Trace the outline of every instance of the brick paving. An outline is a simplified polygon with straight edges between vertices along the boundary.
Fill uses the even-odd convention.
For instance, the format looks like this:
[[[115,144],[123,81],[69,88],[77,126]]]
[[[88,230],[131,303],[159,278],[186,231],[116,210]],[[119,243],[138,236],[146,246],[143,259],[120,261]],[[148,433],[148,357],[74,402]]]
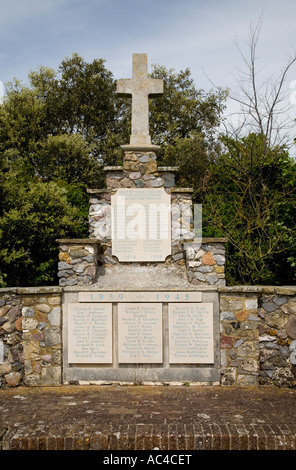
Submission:
[[[296,450],[296,390],[267,387],[246,387],[237,388],[213,386],[174,386],[144,386],[120,385],[90,386],[68,385],[70,386],[34,388],[19,388],[0,390],[0,450],[151,450]]]

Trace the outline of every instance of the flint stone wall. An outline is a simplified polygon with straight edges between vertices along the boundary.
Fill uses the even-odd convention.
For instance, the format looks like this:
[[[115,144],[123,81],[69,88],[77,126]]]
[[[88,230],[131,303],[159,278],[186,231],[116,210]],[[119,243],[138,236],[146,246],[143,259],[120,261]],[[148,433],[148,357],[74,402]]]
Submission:
[[[0,358],[0,388],[23,386],[53,386],[62,384],[62,308],[61,289],[57,287],[46,287],[44,288],[12,288],[0,289],[0,343],[2,351]]]
[[[225,260],[225,247],[226,239],[204,239],[201,244],[194,243],[194,235],[192,199],[192,188],[175,188],[175,172],[179,171],[177,167],[158,167],[155,152],[125,152],[123,166],[111,167],[106,167],[106,189],[87,189],[90,196],[89,220],[90,238],[96,239],[101,243],[102,251],[98,263],[106,267],[118,264],[117,258],[112,256],[111,233],[111,197],[118,188],[162,188],[171,195],[171,256],[167,257],[166,264],[183,266],[188,278],[189,283],[193,285],[213,285],[217,287],[225,285],[225,276],[224,272]]]
[[[102,250],[103,251],[100,263],[105,266],[113,265],[118,263],[117,258],[112,256],[111,241],[111,196],[120,188],[162,188],[171,195],[172,233],[172,254],[165,262],[171,264],[185,265],[185,255],[183,247],[183,243],[193,239],[192,200],[192,188],[175,188],[175,173],[179,169],[176,167],[158,167],[156,159],[156,154],[153,152],[134,152],[125,152],[123,166],[111,167],[106,167],[106,189],[87,189],[90,196],[89,220],[90,238],[94,238],[101,242]]]
[[[59,259],[58,268],[59,286],[88,285],[92,283],[96,276],[98,260],[99,242],[94,239],[60,239],[56,241],[59,243]]]
[[[274,385],[280,387],[296,388],[296,287],[277,287],[237,286],[212,288],[219,293],[220,313],[220,334],[221,374],[220,383],[224,386]],[[0,388],[23,386],[57,386],[63,384],[62,365],[62,302],[64,287],[44,287],[40,288],[12,288],[0,289]],[[79,290],[79,286],[70,288]]]
[[[228,240],[223,238],[219,239],[203,238],[201,243],[188,243],[184,245],[186,256],[186,265],[189,282],[193,285],[202,285],[200,286],[210,285],[218,287],[225,286],[225,244]]]
[[[265,385],[272,384],[282,387],[295,388],[296,384],[296,287],[255,287],[240,286],[220,288],[220,322],[221,334],[220,339],[221,361],[221,385]]]

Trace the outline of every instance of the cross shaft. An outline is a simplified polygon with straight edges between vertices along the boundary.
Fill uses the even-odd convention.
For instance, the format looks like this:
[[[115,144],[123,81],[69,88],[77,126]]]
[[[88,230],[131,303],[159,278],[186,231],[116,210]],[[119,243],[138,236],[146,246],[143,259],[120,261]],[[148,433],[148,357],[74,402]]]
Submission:
[[[132,121],[130,141],[130,145],[151,145],[151,139],[149,133],[149,110],[148,97],[157,97],[163,93],[163,79],[148,79],[147,58],[147,54],[133,54],[133,71],[131,79],[125,79],[117,80],[117,92],[120,97],[132,97]]]

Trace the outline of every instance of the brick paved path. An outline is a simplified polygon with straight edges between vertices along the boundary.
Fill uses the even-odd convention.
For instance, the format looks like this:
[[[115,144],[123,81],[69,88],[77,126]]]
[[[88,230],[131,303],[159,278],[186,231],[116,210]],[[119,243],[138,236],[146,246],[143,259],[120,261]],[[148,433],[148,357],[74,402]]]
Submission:
[[[122,386],[118,385],[96,386],[72,386],[37,388],[20,388],[0,390],[0,449],[7,450],[139,450],[152,450],[156,448],[170,450],[296,450],[296,390],[280,389],[268,387],[240,388],[231,388],[203,386]]]

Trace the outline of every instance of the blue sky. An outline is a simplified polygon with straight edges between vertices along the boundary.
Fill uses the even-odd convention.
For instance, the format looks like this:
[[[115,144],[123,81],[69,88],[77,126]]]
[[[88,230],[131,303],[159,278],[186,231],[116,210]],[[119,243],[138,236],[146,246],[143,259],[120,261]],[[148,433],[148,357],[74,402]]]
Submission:
[[[288,57],[296,51],[296,4],[294,0],[158,0],[0,0],[0,81],[4,83],[12,81],[14,77],[26,83],[29,71],[38,69],[42,65],[56,69],[62,60],[76,52],[88,61],[98,58],[104,58],[106,67],[112,72],[115,78],[130,78],[133,52],[144,52],[148,54],[148,65],[157,63],[178,71],[188,67],[197,86],[207,91],[212,88],[211,80],[216,86],[235,88],[236,84],[233,78],[234,70],[243,68],[243,63],[235,44],[235,38],[245,51],[251,22],[256,23],[263,12],[263,20],[258,48],[258,60],[263,69],[263,78],[277,72],[287,63]],[[296,65],[287,78],[286,88],[296,77]]]

